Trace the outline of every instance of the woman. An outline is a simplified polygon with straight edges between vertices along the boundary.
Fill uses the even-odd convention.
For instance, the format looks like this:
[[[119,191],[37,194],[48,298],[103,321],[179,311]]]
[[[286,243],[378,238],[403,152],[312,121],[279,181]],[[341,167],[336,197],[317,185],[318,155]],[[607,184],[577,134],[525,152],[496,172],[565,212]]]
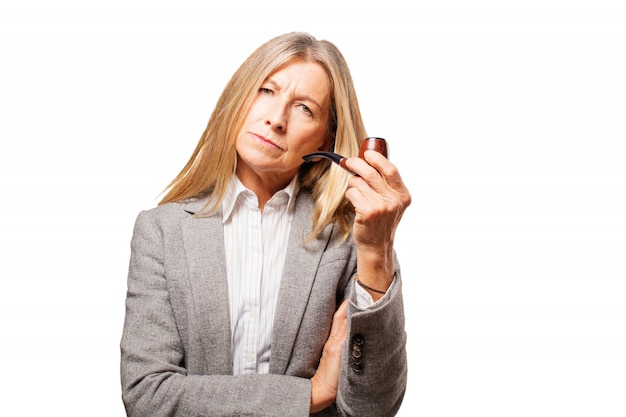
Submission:
[[[403,308],[399,269],[393,248],[394,232],[411,198],[395,166],[376,151],[367,151],[363,159],[348,157],[347,166],[356,176],[325,160],[303,163],[303,155],[331,148],[342,155],[355,156],[366,134],[348,67],[336,46],[303,33],[290,33],[275,38],[258,48],[239,68],[226,87],[189,162],[170,185],[159,207],[139,214],[133,234],[124,330],[121,345],[122,394],[128,416],[308,416],[393,416],[399,408],[405,391],[407,373]]]

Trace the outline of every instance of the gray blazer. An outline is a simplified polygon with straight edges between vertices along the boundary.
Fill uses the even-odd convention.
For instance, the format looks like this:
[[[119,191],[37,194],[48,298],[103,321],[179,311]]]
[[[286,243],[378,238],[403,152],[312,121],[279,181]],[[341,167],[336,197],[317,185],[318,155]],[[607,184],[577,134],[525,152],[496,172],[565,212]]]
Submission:
[[[308,244],[302,242],[310,230],[314,202],[306,190],[301,189],[298,195],[273,329],[269,375],[233,375],[229,304],[221,213],[204,218],[191,215],[203,207],[207,200],[167,204],[139,214],[132,238],[125,320],[121,344],[121,366],[122,396],[128,415],[133,417],[198,416],[309,416],[311,379],[315,372],[330,330],[333,314],[346,293],[354,298],[353,278],[356,268],[356,253],[352,240],[342,241],[335,227],[330,224],[321,237]],[[351,302],[348,313],[348,335],[344,346],[338,394],[336,404],[315,415],[324,416],[394,417],[400,407],[406,386],[407,372],[403,305],[399,268],[396,261],[396,279],[383,301],[366,310],[360,310]]]

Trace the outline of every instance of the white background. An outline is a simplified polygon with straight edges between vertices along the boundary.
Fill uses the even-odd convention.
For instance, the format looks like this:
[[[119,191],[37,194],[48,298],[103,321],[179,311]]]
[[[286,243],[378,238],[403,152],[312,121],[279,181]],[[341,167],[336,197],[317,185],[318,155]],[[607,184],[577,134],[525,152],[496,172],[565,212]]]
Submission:
[[[621,1],[387,1],[378,3],[329,1],[299,2],[208,2],[96,1],[4,1],[0,9],[0,206],[2,406],[12,416],[124,416],[119,384],[119,342],[122,327],[130,237],[137,212],[156,205],[158,195],[183,166],[201,134],[215,102],[231,74],[254,49],[272,36],[299,29],[337,44],[351,67],[369,134],[389,139],[391,160],[399,167],[414,199],[398,231],[397,248],[403,267],[410,369],[408,391],[400,416],[626,416],[626,4]]]

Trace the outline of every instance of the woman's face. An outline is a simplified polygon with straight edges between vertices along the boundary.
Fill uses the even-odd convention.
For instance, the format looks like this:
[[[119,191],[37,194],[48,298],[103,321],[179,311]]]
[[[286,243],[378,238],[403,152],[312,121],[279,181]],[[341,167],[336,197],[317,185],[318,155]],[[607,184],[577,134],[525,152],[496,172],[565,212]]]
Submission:
[[[330,86],[327,74],[319,64],[312,62],[298,61],[280,68],[269,76],[262,84],[254,99],[251,107],[237,136],[235,145],[238,156],[237,175],[244,184],[255,183],[284,187],[297,173],[300,166],[303,162],[302,156],[306,154],[330,147],[330,140],[327,135],[327,128],[330,100]]]

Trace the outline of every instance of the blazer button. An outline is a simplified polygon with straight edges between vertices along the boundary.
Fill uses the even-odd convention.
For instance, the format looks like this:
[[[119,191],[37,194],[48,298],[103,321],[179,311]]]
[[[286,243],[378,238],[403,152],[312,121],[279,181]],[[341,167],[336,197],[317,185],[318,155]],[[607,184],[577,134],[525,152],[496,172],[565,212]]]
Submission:
[[[364,340],[363,336],[359,334],[355,334],[352,338],[351,364],[351,369],[356,373],[361,373],[363,368],[363,362],[362,364],[363,356],[363,352]]]

